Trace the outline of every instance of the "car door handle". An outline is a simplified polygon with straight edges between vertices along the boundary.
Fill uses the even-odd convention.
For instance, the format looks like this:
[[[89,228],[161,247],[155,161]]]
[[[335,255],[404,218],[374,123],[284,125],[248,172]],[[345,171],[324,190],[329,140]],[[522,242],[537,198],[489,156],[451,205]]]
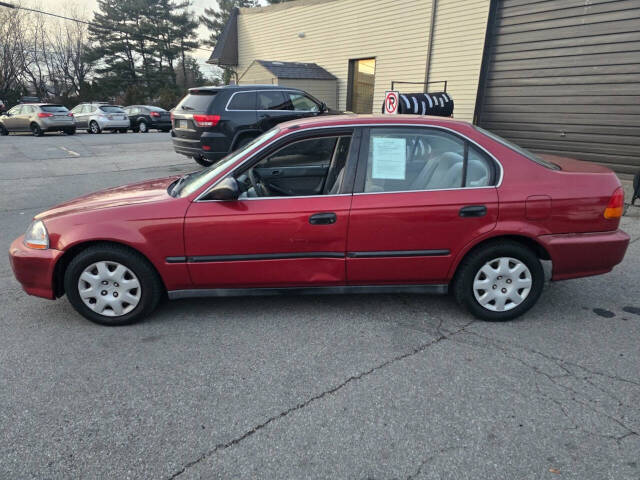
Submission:
[[[309,219],[309,223],[313,225],[327,225],[336,223],[337,217],[335,213],[316,213],[318,214],[311,215]]]
[[[459,214],[460,217],[481,217],[487,215],[487,210],[486,206],[482,205],[476,205],[472,206],[467,206],[460,209]]]

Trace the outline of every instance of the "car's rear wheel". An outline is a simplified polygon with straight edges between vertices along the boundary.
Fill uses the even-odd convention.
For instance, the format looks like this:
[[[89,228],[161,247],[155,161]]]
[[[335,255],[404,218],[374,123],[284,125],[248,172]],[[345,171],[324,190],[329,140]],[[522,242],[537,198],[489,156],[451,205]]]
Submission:
[[[100,134],[102,131],[100,127],[96,121],[91,121],[89,125],[89,129],[91,133],[96,134]]]
[[[76,128],[74,127],[70,128],[66,128],[64,129],[64,133],[68,135],[74,135],[76,132]]]
[[[194,160],[199,164],[205,167],[209,167],[209,166],[213,165],[214,161],[210,160],[207,159],[202,156],[193,156]]]
[[[69,263],[64,276],[64,287],[70,302],[77,311],[92,322],[109,326],[119,326],[131,324],[141,320],[155,309],[162,296],[163,287],[158,275],[150,263],[139,253],[118,245],[104,244],[90,247],[82,251]]]
[[[537,301],[542,291],[544,283],[544,270],[540,261],[533,251],[520,243],[509,241],[499,241],[482,247],[468,255],[460,265],[454,283],[454,293],[459,303],[467,308],[474,316],[487,321],[506,321],[518,317],[530,309]]]
[[[138,129],[140,133],[148,133],[148,126],[146,122],[144,121],[140,121],[138,125]]]
[[[118,130],[120,134],[121,133],[125,133],[126,134],[128,130],[127,128],[122,128]]]
[[[38,137],[42,137],[44,134],[43,130],[42,130],[38,124],[34,122],[30,126],[31,131],[34,136]]]
[[[9,132],[4,125],[0,124],[0,136],[6,136],[10,133]]]

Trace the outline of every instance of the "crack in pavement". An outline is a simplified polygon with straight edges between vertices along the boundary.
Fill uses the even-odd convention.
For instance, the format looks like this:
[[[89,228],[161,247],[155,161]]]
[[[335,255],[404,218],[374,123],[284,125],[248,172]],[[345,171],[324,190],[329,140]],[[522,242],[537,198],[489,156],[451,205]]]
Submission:
[[[465,333],[483,339],[486,343],[473,342],[462,339],[456,339],[452,341],[478,346],[484,348],[493,348],[502,352],[506,357],[516,361],[531,370],[534,374],[541,375],[556,387],[573,394],[571,400],[586,409],[609,420],[625,431],[624,435],[608,435],[590,431],[583,428],[576,422],[562,401],[542,391],[536,379],[535,385],[537,392],[543,397],[554,403],[573,427],[566,430],[578,430],[588,434],[615,441],[619,443],[626,438],[640,434],[620,419],[608,413],[603,412],[577,397],[581,397],[593,402],[587,393],[580,391],[558,382],[558,379],[570,377],[596,387],[594,383],[590,381],[588,377],[584,377],[571,370],[568,366],[585,371],[592,374],[638,386],[639,384],[632,380],[592,371],[585,367],[538,351],[521,345],[513,345],[506,342],[500,342],[496,340],[471,331],[465,331]],[[516,352],[498,343],[502,343],[514,349],[519,349],[543,357],[566,373],[558,375],[552,375],[542,370],[539,366],[533,365],[517,356]],[[629,407],[635,410],[637,407],[632,407],[624,403],[615,395],[603,387],[597,386],[598,390],[604,393],[617,402],[619,406]]]
[[[452,451],[459,450],[464,450],[470,447],[466,446],[459,446],[457,447],[447,447],[440,449],[435,452],[431,454],[424,460],[421,463],[415,472],[407,477],[406,480],[412,480],[418,477],[422,473],[422,469],[429,463],[438,456]]]
[[[184,464],[181,469],[171,475],[168,480],[175,479],[184,473],[190,468],[205,460],[218,452],[238,444],[266,427],[272,423],[289,415],[294,412],[305,408],[315,402],[334,394],[352,382],[366,377],[397,362],[408,358],[423,352],[432,346],[461,333],[477,320],[472,320],[448,335],[441,335],[426,343],[422,344],[403,354],[394,357],[356,375],[351,376],[341,383],[310,398],[273,416],[237,437],[224,443],[220,443],[208,451],[202,454],[196,459]]]

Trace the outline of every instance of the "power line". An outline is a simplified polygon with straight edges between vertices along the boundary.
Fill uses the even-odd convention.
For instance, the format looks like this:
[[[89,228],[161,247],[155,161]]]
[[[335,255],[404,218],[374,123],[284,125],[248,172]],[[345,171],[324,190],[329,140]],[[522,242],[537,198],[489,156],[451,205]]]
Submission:
[[[99,25],[92,22],[82,20],[39,10],[20,6],[0,1],[0,7],[4,7],[12,9],[28,11],[33,13],[37,13],[83,24],[105,31],[107,31],[129,35],[133,38],[137,37],[151,41],[156,42],[156,38],[140,34],[134,34],[114,28],[110,28]],[[188,50],[199,50],[211,52],[211,49],[200,47],[193,47]],[[169,45],[182,48],[182,45],[177,44],[174,42],[170,42]]]

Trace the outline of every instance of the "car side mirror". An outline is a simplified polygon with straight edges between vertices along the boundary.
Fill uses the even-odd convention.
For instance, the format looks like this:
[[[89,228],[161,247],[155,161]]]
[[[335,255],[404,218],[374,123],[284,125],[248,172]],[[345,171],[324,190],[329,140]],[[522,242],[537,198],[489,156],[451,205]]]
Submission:
[[[222,201],[236,200],[240,196],[240,192],[238,184],[235,178],[231,177],[227,177],[220,182],[211,190],[207,196],[208,199],[215,200],[224,200]]]
[[[323,113],[328,111],[328,108],[326,104],[327,103],[321,102],[320,107],[320,112]]]

